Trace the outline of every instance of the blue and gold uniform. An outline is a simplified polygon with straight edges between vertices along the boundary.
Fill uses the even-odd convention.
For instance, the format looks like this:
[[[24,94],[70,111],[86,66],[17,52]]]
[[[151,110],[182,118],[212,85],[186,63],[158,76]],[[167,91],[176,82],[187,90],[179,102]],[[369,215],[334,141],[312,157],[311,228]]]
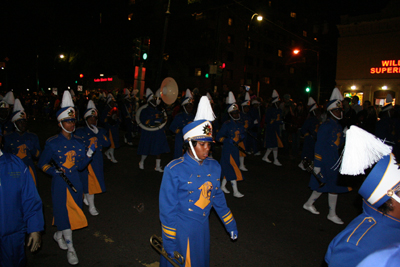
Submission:
[[[399,242],[400,230],[400,220],[389,215],[384,214],[374,207],[364,199],[363,202],[363,213],[357,217],[338,235],[334,238],[330,244],[327,252],[325,256],[325,260],[329,266],[352,267],[356,266],[366,257],[373,252],[382,249]]]
[[[244,148],[243,140],[245,136],[245,129],[243,123],[239,121],[231,120],[227,120],[222,126],[216,137],[218,141],[223,143],[223,148],[221,154],[221,158],[220,162],[222,170],[222,174],[221,179],[225,178],[229,181],[235,180],[239,181],[243,180],[242,174],[239,168],[239,150],[237,146]]]
[[[193,121],[195,115],[191,114],[187,114],[186,112],[182,112],[182,113],[177,114],[173,120],[169,128],[171,131],[175,133],[175,142],[174,157],[175,159],[181,157],[183,154],[183,137],[182,130],[184,126]]]
[[[138,155],[158,155],[170,152],[169,146],[167,140],[164,128],[153,131],[149,131],[142,129],[141,135],[138,148]],[[163,120],[163,113],[156,108],[149,105],[143,109],[140,115],[140,121],[148,127],[153,127],[161,125]]]
[[[26,262],[25,251],[25,237],[26,233],[30,233],[43,231],[44,227],[44,223],[42,207],[42,203],[30,173],[26,165],[17,156],[7,153],[2,154],[0,150],[0,266],[25,266]]]
[[[317,138],[317,134],[320,123],[316,116],[310,115],[306,120],[302,126],[300,130],[301,134],[305,137],[304,138],[303,148],[301,156],[302,159],[306,158],[310,160],[314,158],[314,151],[315,145]]]
[[[321,168],[321,173],[324,178],[325,185],[320,188],[318,182],[312,174],[311,176],[309,186],[312,190],[319,192],[338,193],[342,193],[351,191],[351,188],[337,185],[339,170],[338,168],[333,168],[339,158],[339,150],[344,142],[343,132],[342,127],[336,120],[329,118],[319,127],[315,149],[314,162],[314,166]]]
[[[110,141],[107,137],[107,133],[105,129],[101,128],[98,128],[98,133],[96,134],[88,127],[81,127],[76,130],[75,134],[82,139],[85,146],[89,148],[94,143],[97,153],[94,153],[93,160],[89,164],[87,168],[81,172],[79,172],[83,186],[83,190],[85,194],[98,194],[106,191],[104,177],[103,156],[101,152],[104,147],[110,147]]]
[[[28,132],[21,134],[16,131],[11,133],[4,136],[4,150],[17,156],[27,165],[30,172],[36,185],[36,179],[37,175],[35,165],[33,161],[34,159],[38,159],[40,155],[41,150],[40,148],[38,136],[36,134]]]
[[[236,230],[236,222],[230,210],[227,206],[224,194],[220,188],[220,180],[221,168],[217,161],[212,159],[206,158],[201,164],[194,158],[186,152],[183,157],[171,161],[165,168],[159,196],[160,218],[162,225],[162,230],[163,246],[166,251],[177,251],[183,255],[186,261],[187,266],[197,267],[195,266],[204,267],[209,266],[210,258],[209,214],[213,206],[228,232]],[[163,256],[160,261],[160,266],[172,266]]]
[[[280,136],[280,127],[283,123],[282,118],[282,110],[274,105],[268,109],[267,110],[265,116],[265,134],[264,147],[268,149],[268,148],[272,148],[283,147],[282,141],[281,140],[279,136]]]
[[[78,229],[88,226],[87,221],[82,209],[82,205],[83,187],[79,175],[78,170],[82,170],[87,166],[91,159],[86,156],[86,148],[81,138],[75,135],[71,135],[70,141],[61,133],[48,139],[38,163],[38,167],[48,174],[52,175],[52,184],[51,188],[52,194],[53,209],[54,223],[59,231],[66,229]],[[65,170],[65,174],[77,190],[76,193],[72,190],[56,171],[55,167],[48,164],[52,158],[59,166]]]

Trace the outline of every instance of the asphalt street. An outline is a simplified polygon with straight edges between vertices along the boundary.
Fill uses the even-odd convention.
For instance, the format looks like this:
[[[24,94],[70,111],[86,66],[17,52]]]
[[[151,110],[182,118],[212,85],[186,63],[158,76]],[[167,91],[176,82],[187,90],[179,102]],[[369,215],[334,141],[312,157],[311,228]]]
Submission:
[[[261,156],[246,156],[245,163],[249,171],[243,173],[245,180],[238,183],[239,191],[245,195],[242,199],[234,198],[232,194],[225,194],[227,203],[233,213],[238,225],[239,237],[237,241],[231,241],[215,212],[210,215],[211,247],[211,266],[324,266],[324,255],[331,240],[355,217],[361,212],[361,198],[357,193],[360,182],[358,178],[346,178],[344,183],[354,185],[354,191],[338,196],[337,214],[346,223],[340,226],[326,219],[328,212],[328,201],[327,194],[323,194],[315,204],[321,215],[315,215],[301,208],[312,192],[308,187],[309,175],[297,166],[301,158],[291,159],[281,149],[279,157],[283,166],[279,167],[262,161]],[[86,228],[73,231],[73,241],[80,262],[78,266],[158,266],[160,256],[150,245],[149,239],[153,234],[162,235],[158,213],[158,195],[163,173],[154,171],[155,157],[149,156],[145,162],[145,170],[140,170],[138,164],[140,157],[137,153],[138,136],[131,147],[121,141],[121,147],[114,152],[118,163],[112,163],[105,157],[105,175],[107,192],[95,196],[95,202],[100,214],[92,217],[85,205],[84,210],[89,224]],[[53,235],[57,228],[52,225],[51,178],[38,169],[38,190],[44,204],[45,230],[42,237],[42,248],[34,254],[28,252],[28,266],[70,266],[67,261],[66,252],[61,250],[53,239]],[[43,149],[45,140],[59,131],[55,122],[30,121],[30,130],[38,134]],[[166,165],[172,158],[172,153],[162,155],[162,166]],[[214,158],[219,160],[221,148],[216,146]],[[169,137],[170,147],[173,152],[173,138]]]

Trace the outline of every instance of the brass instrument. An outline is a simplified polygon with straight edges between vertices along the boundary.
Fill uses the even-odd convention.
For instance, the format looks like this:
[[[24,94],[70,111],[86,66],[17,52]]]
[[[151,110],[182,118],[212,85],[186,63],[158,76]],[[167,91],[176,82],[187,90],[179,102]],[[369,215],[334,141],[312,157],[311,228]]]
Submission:
[[[178,88],[177,84],[173,78],[169,77],[168,77],[163,80],[163,81],[159,89],[161,98],[165,104],[169,105],[174,103],[177,98],[178,94]],[[148,104],[146,104],[142,106],[137,110],[135,117],[137,124],[143,129],[149,131],[156,131],[161,129],[166,125],[168,118],[167,114],[165,110],[163,110],[163,123],[157,126],[153,127],[149,127],[144,124],[140,121],[140,115],[142,110],[148,106]]]
[[[151,246],[154,248],[163,256],[175,267],[180,267],[183,263],[184,265],[184,258],[180,253],[175,251],[174,254],[174,259],[170,258],[164,249],[162,245],[162,238],[154,234],[155,235],[151,236],[150,241]]]

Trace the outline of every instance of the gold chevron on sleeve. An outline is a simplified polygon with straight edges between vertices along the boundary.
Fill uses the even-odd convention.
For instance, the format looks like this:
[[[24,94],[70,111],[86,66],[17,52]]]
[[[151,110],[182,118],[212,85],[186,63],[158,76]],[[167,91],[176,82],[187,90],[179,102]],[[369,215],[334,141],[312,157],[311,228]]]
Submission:
[[[227,214],[222,217],[225,224],[229,224],[233,219],[233,215],[230,210]]]
[[[162,229],[166,237],[173,239],[176,239],[176,229],[168,227],[162,224]]]
[[[47,171],[51,166],[49,164],[45,164],[42,168],[43,171],[46,172],[47,172]]]

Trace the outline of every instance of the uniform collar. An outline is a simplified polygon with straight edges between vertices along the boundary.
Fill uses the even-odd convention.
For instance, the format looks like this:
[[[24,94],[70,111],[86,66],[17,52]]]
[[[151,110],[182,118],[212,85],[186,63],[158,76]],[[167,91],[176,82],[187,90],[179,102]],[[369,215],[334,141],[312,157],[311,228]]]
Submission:
[[[383,214],[382,212],[375,208],[371,205],[364,199],[363,200],[363,205],[364,213],[372,217],[379,223],[381,223],[387,225],[391,227],[400,228],[400,219],[398,219],[386,214]]]

